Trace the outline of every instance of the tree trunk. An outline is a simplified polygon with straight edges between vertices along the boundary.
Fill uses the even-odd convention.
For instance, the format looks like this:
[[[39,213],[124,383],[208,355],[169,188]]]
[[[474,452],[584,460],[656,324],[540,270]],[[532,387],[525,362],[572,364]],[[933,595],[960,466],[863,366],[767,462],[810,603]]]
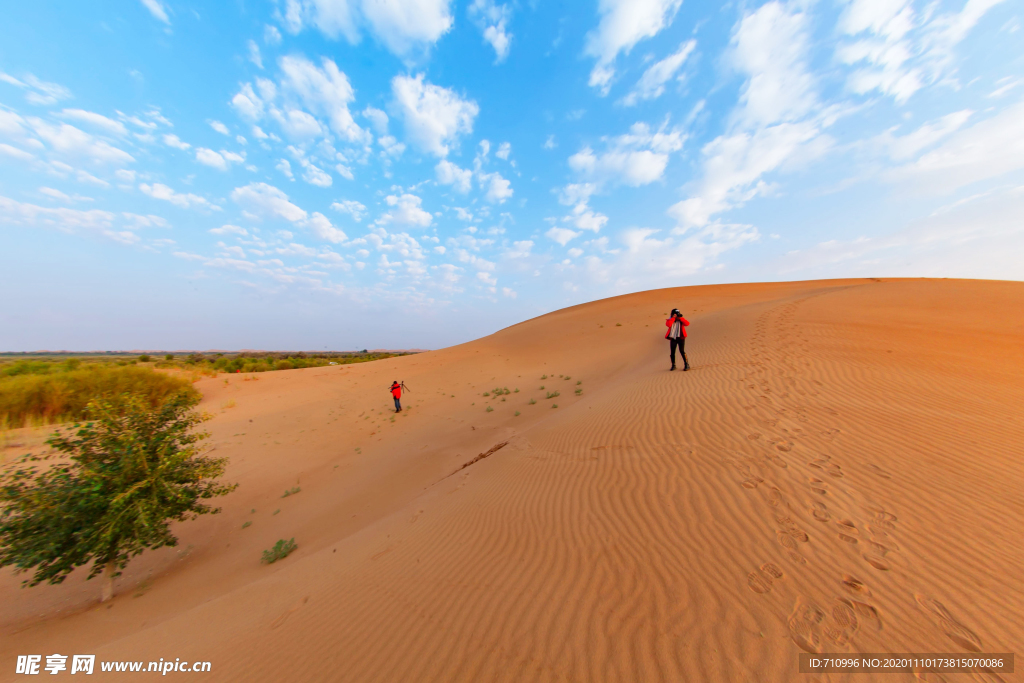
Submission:
[[[106,602],[113,598],[114,591],[114,574],[116,570],[116,565],[115,561],[111,560],[106,565],[103,575],[101,597],[101,602]]]

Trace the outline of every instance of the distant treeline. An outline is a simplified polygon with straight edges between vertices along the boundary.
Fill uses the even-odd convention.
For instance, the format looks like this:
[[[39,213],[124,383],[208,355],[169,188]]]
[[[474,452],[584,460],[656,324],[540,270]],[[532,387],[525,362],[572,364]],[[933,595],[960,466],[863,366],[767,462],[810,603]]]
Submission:
[[[193,353],[185,356],[176,357],[171,353],[159,358],[152,358],[157,368],[178,368],[230,373],[245,372],[261,372],[323,366],[334,364],[348,364],[365,362],[405,355],[407,353],[373,352],[362,352],[288,353],[266,352],[243,352],[235,354],[216,353],[212,354]],[[140,356],[140,361],[145,362],[151,360],[149,356]]]
[[[126,393],[140,396],[154,407],[179,391],[196,392],[191,383],[203,376],[221,373],[249,373],[365,362],[409,354],[400,352],[361,352],[287,353],[281,352],[204,353],[125,356],[107,356],[95,354],[73,357],[62,354],[34,354],[28,358],[9,355],[0,356],[0,429],[61,422],[80,418],[89,401],[98,398],[114,399]]]

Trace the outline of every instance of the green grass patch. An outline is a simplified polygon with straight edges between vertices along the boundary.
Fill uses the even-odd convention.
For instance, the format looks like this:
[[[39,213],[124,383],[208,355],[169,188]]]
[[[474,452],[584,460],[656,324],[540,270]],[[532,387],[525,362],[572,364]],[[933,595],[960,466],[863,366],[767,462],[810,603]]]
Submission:
[[[286,490],[281,497],[284,498],[294,495],[300,492],[302,488],[295,486],[290,489]]]
[[[246,521],[242,526],[241,528],[244,529],[252,525],[252,521]]]
[[[551,399],[560,396],[560,392],[556,391],[552,392],[548,392],[546,399]]]
[[[493,411],[493,407],[492,406],[487,406],[486,411],[487,412],[491,412]]]
[[[529,402],[528,403],[529,405],[533,405],[536,404],[536,400],[532,398],[531,398]]]
[[[271,564],[286,557],[298,548],[293,538],[287,541],[283,539],[277,541],[271,549],[263,551],[261,563]]]

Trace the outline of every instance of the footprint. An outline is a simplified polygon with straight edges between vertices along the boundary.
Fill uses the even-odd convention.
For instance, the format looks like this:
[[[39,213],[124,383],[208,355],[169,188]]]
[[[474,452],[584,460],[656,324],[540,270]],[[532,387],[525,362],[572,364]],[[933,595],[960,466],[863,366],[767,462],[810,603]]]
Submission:
[[[951,640],[965,649],[974,652],[981,652],[982,641],[975,633],[960,622],[938,601],[916,593],[915,598],[919,604],[936,617],[940,627]]]
[[[827,484],[826,484],[820,480],[812,478],[809,482],[809,485],[812,492],[821,495],[827,495]]]
[[[756,593],[763,594],[769,593],[771,590],[771,579],[767,577],[760,572],[750,572],[747,577],[748,587]]]
[[[821,623],[825,617],[825,613],[819,608],[805,598],[799,597],[796,601],[794,608],[787,622],[789,627],[792,640],[802,649],[810,653],[819,653],[821,649],[821,639],[819,635]]]
[[[766,563],[760,566],[760,571],[764,573],[776,580],[783,578],[784,575],[781,569],[771,563]]]
[[[871,464],[869,468],[873,473],[882,478],[887,479],[891,479],[891,475],[887,472],[881,468],[875,465]]]
[[[832,518],[824,503],[816,502],[813,505],[812,515],[814,519],[820,522],[827,522]]]
[[[849,600],[848,603],[852,605],[858,617],[859,623],[864,623],[872,626],[875,630],[879,631],[883,629],[883,624],[878,610],[873,606],[867,603],[855,600]]]
[[[785,505],[785,500],[783,495],[779,489],[774,487],[768,492],[768,502],[772,507],[777,508]]]
[[[874,568],[881,571],[888,571],[892,568],[887,560],[882,556],[871,553],[864,553],[863,556],[866,561]]]
[[[871,595],[870,591],[863,582],[852,576],[848,575],[844,575],[842,582],[843,587],[850,592],[860,595]]]
[[[747,436],[748,439],[753,440],[759,439],[761,435],[758,433],[753,433],[748,435]]]
[[[756,478],[751,478],[743,481],[741,483],[742,486],[749,489],[755,489],[763,480]]]
[[[788,468],[788,463],[780,457],[776,455],[772,455],[768,457],[772,463],[781,468]]]
[[[776,444],[776,449],[783,452],[787,452],[791,451],[793,447],[793,442],[783,442]]]
[[[853,544],[858,544],[858,539],[848,535],[841,533],[838,535],[840,539],[844,541]]]

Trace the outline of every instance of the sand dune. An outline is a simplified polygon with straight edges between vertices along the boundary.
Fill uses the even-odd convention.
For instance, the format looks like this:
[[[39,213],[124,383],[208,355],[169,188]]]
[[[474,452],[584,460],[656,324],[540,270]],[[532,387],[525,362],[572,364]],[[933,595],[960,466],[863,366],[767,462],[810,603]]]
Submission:
[[[458,347],[365,364],[202,380],[215,452],[232,458],[226,478],[241,486],[223,501],[224,513],[180,527],[181,547],[144,555],[130,566],[111,605],[97,605],[98,586],[75,574],[65,585],[21,590],[9,570],[0,575],[0,679],[11,677],[16,654],[95,653],[100,660],[209,660],[212,680],[487,681],[716,681],[867,680],[868,674],[809,676],[796,673],[799,652],[1024,652],[1024,540],[1024,358],[1024,283],[947,280],[850,280],[679,288],[639,293],[557,311]],[[674,305],[689,316],[691,372],[669,372],[663,321]],[[293,536],[300,549],[281,563],[260,565],[260,551]],[[409,410],[393,417],[387,387],[394,378],[407,381]],[[923,680],[1014,680],[1021,674],[950,674]],[[484,398],[496,386],[519,392]]]

